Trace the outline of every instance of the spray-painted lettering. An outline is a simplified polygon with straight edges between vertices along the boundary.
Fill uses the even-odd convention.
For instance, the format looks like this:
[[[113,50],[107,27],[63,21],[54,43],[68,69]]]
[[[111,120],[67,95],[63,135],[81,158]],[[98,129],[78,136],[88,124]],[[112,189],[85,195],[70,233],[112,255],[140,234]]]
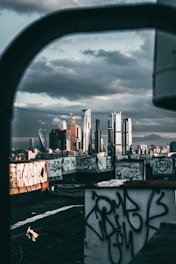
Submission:
[[[115,195],[113,199],[109,196],[103,195],[99,195],[96,191],[92,191],[92,202],[93,206],[86,216],[86,228],[96,236],[100,243],[106,243],[106,247],[109,263],[116,264],[125,263],[123,262],[124,254],[130,254],[130,259],[133,258],[135,251],[134,245],[137,238],[142,235],[142,240],[144,245],[151,236],[158,228],[158,224],[156,224],[160,218],[167,215],[169,210],[167,205],[164,199],[165,195],[165,192],[160,190],[151,190],[145,201],[146,206],[142,207],[139,201],[140,197],[135,195],[131,195],[130,191],[126,189],[122,189],[121,191],[116,191]]]

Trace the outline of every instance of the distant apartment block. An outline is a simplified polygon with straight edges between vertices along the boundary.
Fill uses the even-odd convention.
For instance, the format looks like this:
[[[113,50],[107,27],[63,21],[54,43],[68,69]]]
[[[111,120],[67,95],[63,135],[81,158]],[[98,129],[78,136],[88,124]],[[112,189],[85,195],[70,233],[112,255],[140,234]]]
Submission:
[[[145,154],[149,154],[149,150],[147,145],[140,144],[142,145],[137,145],[137,151],[136,149],[138,155],[139,154],[143,154],[141,155]]]

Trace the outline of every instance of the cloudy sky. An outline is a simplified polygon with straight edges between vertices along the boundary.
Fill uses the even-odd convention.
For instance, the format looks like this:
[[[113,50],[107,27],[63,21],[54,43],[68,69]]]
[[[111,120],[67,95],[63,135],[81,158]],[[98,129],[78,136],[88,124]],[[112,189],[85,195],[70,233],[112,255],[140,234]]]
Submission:
[[[145,135],[154,134],[171,136],[175,137],[176,127],[175,117],[176,113],[155,107],[152,103],[152,76],[153,70],[154,36],[155,32],[153,30],[137,31],[132,31],[114,32],[87,34],[77,34],[66,36],[51,43],[36,56],[25,73],[17,89],[14,105],[14,113],[12,125],[12,134],[13,138],[23,138],[38,137],[38,128],[45,128],[48,135],[51,129],[59,127],[62,120],[66,120],[69,126],[69,116],[72,112],[76,117],[77,123],[80,124],[81,113],[82,109],[90,108],[92,113],[92,126],[94,129],[95,123],[95,119],[100,119],[101,129],[103,134],[107,134],[107,128],[109,116],[112,111],[121,112],[123,118],[131,118],[133,126],[133,135]],[[61,10],[67,8],[76,8],[96,5],[100,5],[129,3],[134,4],[142,1],[98,0],[45,0],[41,1],[27,0],[0,0],[0,53],[1,55],[15,37],[31,23],[56,10]],[[150,3],[156,1],[145,1]]]

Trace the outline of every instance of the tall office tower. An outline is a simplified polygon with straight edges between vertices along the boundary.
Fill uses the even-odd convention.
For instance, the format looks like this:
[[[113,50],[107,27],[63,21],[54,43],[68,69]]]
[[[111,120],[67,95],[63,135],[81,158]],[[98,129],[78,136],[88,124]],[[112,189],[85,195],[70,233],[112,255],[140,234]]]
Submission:
[[[39,138],[39,142],[41,150],[41,151],[45,152],[46,150],[47,145],[46,134],[46,130],[44,129],[39,129],[38,132]]]
[[[126,118],[128,119],[123,119],[122,124],[122,152],[125,156],[127,154],[131,151],[132,141],[132,122],[131,118]]]
[[[98,119],[96,119],[96,124],[95,139],[95,153],[100,153],[101,151],[101,135],[100,124],[100,120]]]
[[[49,134],[49,147],[52,149],[69,150],[68,151],[70,150],[70,130],[64,129],[57,129],[53,130],[52,128],[52,130]]]
[[[111,120],[108,120],[108,156],[113,156],[114,155],[113,150],[114,149],[113,147],[113,143],[112,139],[113,141],[112,132]]]
[[[121,119],[121,112],[112,112],[111,117],[111,127],[109,122],[108,124],[108,143],[109,147],[111,147],[111,155],[117,156],[122,154],[122,135],[121,126],[122,128]]]
[[[104,140],[101,136],[101,152],[106,152],[107,154],[107,149],[104,143]]]
[[[82,118],[81,122],[82,130],[82,145],[83,153],[88,154],[90,150],[91,146],[91,110],[89,109],[86,109],[82,110]]]
[[[80,149],[81,148],[80,143],[81,145],[81,130],[80,125],[79,127],[76,123],[76,119],[75,117],[71,112],[70,115],[70,144],[71,150],[75,151]]]
[[[71,112],[70,115],[70,133],[71,131],[70,136],[70,144],[71,150],[74,150],[75,152],[77,145],[77,136],[76,121],[75,117]]]

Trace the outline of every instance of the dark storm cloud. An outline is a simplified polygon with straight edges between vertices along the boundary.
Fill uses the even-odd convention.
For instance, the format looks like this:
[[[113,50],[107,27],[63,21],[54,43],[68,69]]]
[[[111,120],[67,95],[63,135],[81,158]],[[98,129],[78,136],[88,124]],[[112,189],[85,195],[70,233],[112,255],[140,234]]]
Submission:
[[[87,55],[91,55],[97,58],[104,58],[107,63],[112,64],[118,65],[124,67],[122,66],[127,66],[134,65],[135,61],[132,57],[130,60],[129,56],[127,56],[116,50],[117,51],[108,51],[101,49],[97,51],[88,49],[90,50],[87,50],[83,51],[83,54]]]
[[[65,59],[59,59],[49,60],[46,58],[39,59],[34,62],[28,70],[20,86],[20,90],[35,93],[44,93],[54,98],[64,97],[71,101],[84,99],[86,98],[88,102],[101,95],[105,96],[112,95],[117,98],[116,103],[109,101],[112,106],[112,111],[120,111],[118,94],[121,95],[125,94],[129,97],[124,103],[122,114],[123,118],[131,117],[133,124],[133,131],[144,132],[167,132],[169,127],[170,132],[176,131],[175,118],[175,113],[154,107],[151,98],[147,94],[152,93],[153,48],[153,34],[144,32],[140,33],[144,41],[139,50],[134,51],[127,55],[117,50],[94,49],[88,49],[81,52],[84,58],[77,60],[73,57],[68,57]],[[51,122],[55,116],[61,119],[63,115],[67,116],[69,121],[69,113],[72,112],[80,117],[81,113],[81,105],[77,106],[67,106],[59,109],[58,105],[50,107],[43,107],[29,104],[35,112],[38,111],[37,114],[31,117],[35,123],[35,128],[41,125],[40,120],[42,120],[45,128],[49,131],[53,127],[57,126]],[[102,133],[107,134],[107,126],[110,112],[98,107],[96,111],[92,111],[92,127],[95,127],[95,119],[99,118],[101,122],[101,127]],[[22,109],[19,110],[22,114]]]
[[[12,125],[12,127],[13,135],[27,137],[37,137],[38,135],[38,129],[41,128],[47,129],[46,130],[48,134],[53,128],[58,128],[58,123],[52,121],[57,117],[61,120],[66,120],[69,125],[69,115],[71,111],[80,115],[81,111],[82,110],[77,108],[71,107],[66,109],[62,108],[59,109],[59,107],[53,105],[53,107],[49,109],[32,107],[30,109],[28,108],[22,107],[24,108],[16,107],[14,109],[14,119]],[[28,122],[24,122],[24,117],[26,121]]]
[[[45,62],[38,61],[31,67],[26,76],[24,76],[24,82],[22,82],[19,89],[23,91],[28,91],[32,92],[39,93],[45,92],[52,97],[59,97],[63,96],[69,99],[73,98],[76,99],[81,98],[87,96],[91,97],[93,96],[97,96],[101,93],[106,95],[118,92],[112,87],[110,87],[111,81],[118,79],[118,74],[114,68],[110,73],[110,69],[107,70],[105,65],[101,66],[98,60],[91,63],[87,63],[86,61],[78,62],[74,62],[67,60],[58,60],[50,63],[49,65]]]
[[[106,77],[101,76],[101,82],[99,78],[102,73],[97,70],[95,71],[95,65],[88,65],[84,63],[75,62],[73,66],[71,61],[69,65],[69,63],[65,61],[57,61],[58,66],[55,68],[53,67],[56,62],[52,63],[52,67],[44,63],[40,62],[36,62],[30,70],[26,77],[22,83],[19,89],[23,91],[29,91],[32,93],[46,93],[52,97],[59,97],[63,96],[69,99],[76,99],[84,97],[89,95],[89,97],[99,95],[100,91],[104,94],[109,94],[109,92],[114,92],[113,89],[108,91],[107,89],[108,81]]]
[[[130,56],[125,55],[116,50],[107,51],[102,49],[98,50],[89,50],[82,51],[86,58],[78,61],[73,58],[60,59],[49,61],[45,59],[35,61],[28,70],[21,83],[19,89],[23,91],[28,91],[32,93],[46,93],[52,97],[59,97],[64,96],[65,98],[72,99],[84,98],[86,96],[90,97],[97,96],[101,94],[105,96],[110,94],[123,93],[132,93],[137,89],[139,93],[144,91],[142,90],[146,88],[151,88],[152,82],[152,71],[151,64],[144,59],[140,59],[139,55],[134,53]],[[92,59],[87,60],[86,56],[90,57],[91,54]]]
[[[12,126],[13,135],[19,135],[25,137],[36,137],[37,135],[37,131],[41,126],[43,129],[43,127],[39,120],[41,120],[41,115],[42,117],[43,123],[45,123],[44,128],[47,123],[48,121],[48,117],[45,115],[41,114],[41,112],[37,110],[36,112],[34,108],[31,112],[28,108],[26,112],[26,109],[15,108],[14,111],[14,117],[15,117],[13,121]],[[24,116],[26,121],[27,120],[29,121],[25,122],[24,121]],[[32,128],[34,129],[31,129]]]
[[[160,118],[156,119],[150,118],[149,117],[144,119],[145,118],[139,119],[141,118],[137,117],[137,124],[135,118],[131,119],[133,120],[133,130],[134,132],[151,133],[151,131],[154,133],[168,133],[169,130],[169,133],[175,133],[176,129],[176,123],[172,121],[175,120],[175,115],[174,118],[170,118],[169,116],[166,118],[163,117],[163,118],[162,122]]]
[[[42,7],[41,3],[40,3],[36,1],[23,1],[17,0],[19,1],[11,0],[0,0],[0,9],[6,9],[13,10],[20,13],[40,12],[42,12],[46,11],[44,7]]]
[[[154,32],[137,31],[144,43],[140,47],[128,53],[123,53],[118,50],[100,49],[90,46],[86,49],[81,51],[80,57],[83,59],[76,60],[74,57],[68,57],[64,59],[58,59],[52,60],[47,58],[35,60],[28,69],[18,89],[22,91],[47,95],[54,99],[62,97],[66,98],[71,102],[79,101],[81,103],[77,105],[68,105],[64,106],[58,105],[53,99],[53,105],[33,102],[32,100],[25,104],[18,103],[14,108],[14,121],[12,122],[13,134],[17,136],[32,137],[37,137],[37,132],[39,128],[45,128],[49,134],[52,128],[57,128],[57,120],[65,120],[69,122],[69,112],[81,117],[82,101],[87,100],[87,105],[93,101],[98,105],[92,112],[92,127],[95,127],[95,119],[99,118],[101,123],[101,129],[103,134],[107,134],[107,122],[110,112],[105,110],[108,103],[113,111],[122,111],[122,118],[132,117],[133,132],[174,132],[176,131],[175,112],[169,111],[154,107],[151,97],[152,91],[152,78],[153,64]],[[140,3],[145,1],[105,0],[74,0],[50,0],[46,1],[26,0],[0,0],[0,11],[2,15],[4,10],[15,10],[20,16],[34,12],[38,15],[65,8],[99,5],[132,3]],[[106,100],[103,108],[101,102],[95,101],[95,97],[100,95],[105,97],[112,96],[107,102]],[[49,97],[42,96],[43,100]],[[146,1],[150,3],[156,1]],[[58,104],[63,103],[58,100]],[[123,99],[127,97],[126,101]]]
[[[151,60],[149,60],[150,56],[144,56],[143,53],[152,53],[152,49],[146,52],[143,50],[139,52],[133,52],[131,56],[126,56],[128,55],[123,54],[116,50],[114,51],[107,51],[100,49],[102,50],[97,51],[93,50],[88,50],[84,51],[84,54],[93,56],[97,58],[104,58],[104,63],[107,63],[107,70],[110,65],[112,72],[115,72],[115,77],[119,79],[120,84],[124,87],[133,88],[150,88],[152,83],[152,67]],[[143,48],[144,50],[145,48],[145,44]],[[141,56],[142,54],[142,58],[141,60]]]

